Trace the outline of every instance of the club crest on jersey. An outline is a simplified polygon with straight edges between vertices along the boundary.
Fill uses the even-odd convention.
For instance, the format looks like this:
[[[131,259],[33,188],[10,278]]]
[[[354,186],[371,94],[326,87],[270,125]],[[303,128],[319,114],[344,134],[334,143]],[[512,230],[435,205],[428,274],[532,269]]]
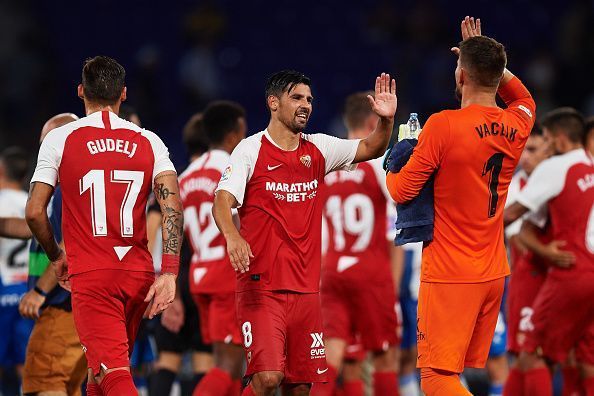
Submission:
[[[220,181],[225,181],[229,179],[231,175],[232,171],[232,165],[228,165],[222,174]]]
[[[300,157],[300,162],[308,168],[312,167],[311,166],[311,156],[309,155],[304,155]]]

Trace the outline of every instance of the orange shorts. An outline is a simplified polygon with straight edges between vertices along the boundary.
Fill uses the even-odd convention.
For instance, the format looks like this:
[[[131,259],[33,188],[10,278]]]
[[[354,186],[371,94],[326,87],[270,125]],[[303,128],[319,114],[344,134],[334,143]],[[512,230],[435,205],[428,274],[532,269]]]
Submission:
[[[502,278],[482,283],[469,283],[465,284],[421,282],[418,303],[417,335],[418,353],[417,367],[439,369],[457,373],[461,373],[465,367],[481,368],[485,366],[494,333],[504,289],[505,278]]]

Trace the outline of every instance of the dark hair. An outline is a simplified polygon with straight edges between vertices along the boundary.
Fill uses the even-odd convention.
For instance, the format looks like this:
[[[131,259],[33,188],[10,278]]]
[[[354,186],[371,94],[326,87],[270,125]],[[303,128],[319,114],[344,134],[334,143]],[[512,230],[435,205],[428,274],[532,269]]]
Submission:
[[[116,103],[120,97],[125,84],[125,70],[118,62],[113,59],[106,56],[98,56],[86,59],[82,71],[82,82],[85,98],[89,101],[107,105]]]
[[[208,143],[204,135],[202,117],[203,119],[202,113],[196,113],[188,120],[183,129],[183,134],[182,139],[190,156],[198,156],[208,151]]]
[[[122,104],[120,107],[119,113],[119,117],[128,121],[130,121],[131,117],[136,114],[137,115],[139,114],[138,113],[134,107],[130,106],[131,105]]]
[[[343,111],[343,119],[347,129],[351,130],[361,128],[369,115],[373,113],[371,106],[367,97],[367,95],[375,96],[373,91],[364,91],[351,94],[346,98]]]
[[[585,131],[585,124],[583,115],[575,109],[570,107],[560,107],[549,112],[544,116],[541,122],[542,126],[554,134],[561,133],[565,134],[571,142],[576,143],[583,142]]]
[[[214,101],[207,106],[203,113],[203,126],[205,135],[211,145],[215,144],[219,144],[223,142],[227,134],[236,130],[238,126],[238,122],[239,118],[245,118],[245,111],[243,107],[237,103],[230,101]]]
[[[463,41],[459,43],[460,53],[460,63],[468,73],[470,79],[477,84],[484,87],[495,88],[498,86],[503,74],[507,61],[505,49],[503,45],[491,38],[484,36],[476,36]]]
[[[29,173],[29,157],[26,151],[19,147],[13,146],[5,149],[0,153],[0,159],[4,166],[7,178],[12,181],[20,183],[24,183],[25,179]]]
[[[592,131],[594,130],[594,116],[589,116],[585,121],[585,130],[586,134],[588,134]]]
[[[290,92],[297,84],[304,84],[311,87],[311,79],[303,74],[303,73],[292,70],[283,70],[273,74],[268,78],[265,91],[266,99],[271,95],[280,97],[284,91]]]

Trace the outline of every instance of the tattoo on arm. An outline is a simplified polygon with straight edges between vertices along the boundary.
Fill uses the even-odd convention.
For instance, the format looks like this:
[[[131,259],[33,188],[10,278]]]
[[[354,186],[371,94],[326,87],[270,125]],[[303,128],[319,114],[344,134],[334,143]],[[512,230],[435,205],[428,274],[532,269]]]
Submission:
[[[164,200],[168,198],[171,195],[176,195],[175,193],[170,191],[167,187],[165,187],[163,183],[155,183],[154,192],[155,196],[160,200]]]
[[[183,237],[183,211],[177,184],[177,175],[173,172],[168,172],[155,178],[153,191],[158,202],[161,208],[162,216],[162,222],[163,254],[172,254],[179,255],[181,250],[181,245]]]
[[[183,230],[183,215],[180,211],[168,206],[165,206],[163,216],[163,254],[174,254],[178,255],[180,253]]]

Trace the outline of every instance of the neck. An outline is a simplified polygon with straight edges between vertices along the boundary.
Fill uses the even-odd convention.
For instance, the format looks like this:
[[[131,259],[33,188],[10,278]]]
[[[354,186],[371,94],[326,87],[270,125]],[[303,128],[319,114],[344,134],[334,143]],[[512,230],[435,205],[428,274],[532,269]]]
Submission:
[[[226,152],[229,154],[231,154],[233,150],[233,147],[229,144],[224,143],[217,145],[213,145],[211,148],[211,150],[221,150]]]
[[[6,190],[4,189],[13,190],[22,190],[22,186],[17,182],[12,181],[8,181],[4,180],[5,181],[0,181],[0,190]]]
[[[357,129],[349,130],[347,134],[349,140],[350,139],[363,139],[370,135],[373,131],[365,128],[361,128]]]
[[[492,91],[488,91],[480,89],[476,89],[475,87],[463,87],[461,105],[461,109],[474,104],[489,107],[497,107],[496,98],[496,94]]]
[[[272,118],[267,128],[269,134],[272,139],[278,146],[284,150],[289,151],[295,150],[298,147],[300,138],[300,133],[296,133],[292,131],[288,128],[283,123],[278,120]]]
[[[119,102],[114,104],[108,105],[99,104],[95,103],[87,102],[85,100],[85,112],[87,116],[93,113],[101,111],[109,111],[115,114],[119,114],[120,104]]]
[[[580,143],[568,143],[564,149],[563,155],[564,154],[577,149],[582,149],[583,147],[584,146]]]

